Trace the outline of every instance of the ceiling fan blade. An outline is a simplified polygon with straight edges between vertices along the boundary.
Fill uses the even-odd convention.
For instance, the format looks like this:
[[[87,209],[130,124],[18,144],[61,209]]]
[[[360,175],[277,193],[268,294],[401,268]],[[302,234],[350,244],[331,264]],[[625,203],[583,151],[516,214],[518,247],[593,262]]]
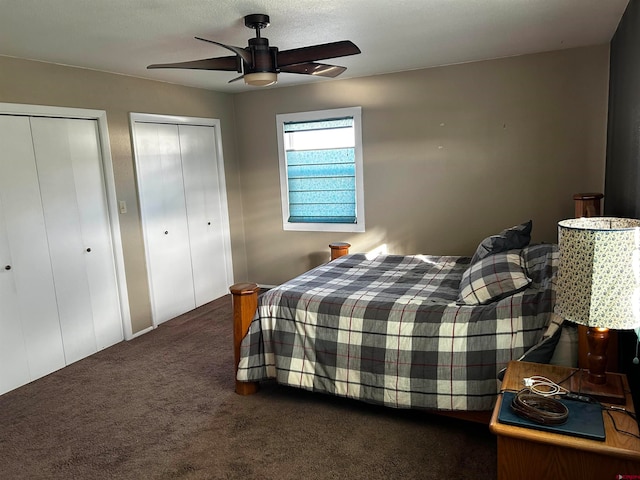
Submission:
[[[147,66],[147,69],[172,68],[192,69],[211,70],[234,71],[241,72],[241,64],[237,56],[230,56],[226,57],[220,57],[175,63],[159,64],[154,64]]]
[[[240,80],[244,78],[244,75],[240,75],[240,76],[234,78],[228,81],[228,83],[232,83]]]
[[[303,63],[281,67],[279,71],[289,73],[304,74],[327,77],[336,77],[345,71],[346,67],[311,62],[307,63]]]
[[[199,37],[194,37],[199,40],[218,45],[231,51],[235,53],[243,59],[247,64],[252,65],[252,56],[250,51],[248,51],[241,47],[232,46],[228,45],[218,42]],[[242,72],[239,69],[238,72]]]
[[[319,60],[334,58],[358,54],[362,52],[352,41],[339,41],[330,43],[317,45],[282,51],[278,52],[278,67],[283,68],[281,67],[297,64],[311,62]]]

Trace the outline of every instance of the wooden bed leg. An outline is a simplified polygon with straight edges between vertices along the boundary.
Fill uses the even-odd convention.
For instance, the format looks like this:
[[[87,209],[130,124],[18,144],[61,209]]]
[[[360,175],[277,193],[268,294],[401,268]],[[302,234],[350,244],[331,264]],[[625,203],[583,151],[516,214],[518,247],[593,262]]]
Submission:
[[[257,308],[257,303],[259,288],[257,284],[253,283],[239,283],[231,286],[230,291],[232,295],[233,303],[234,343],[234,348],[235,362],[234,371],[237,372],[240,356],[240,346],[242,341],[248,330]],[[249,395],[255,393],[258,389],[258,382],[241,382],[236,379],[235,392],[241,395]]]
[[[333,260],[349,253],[350,244],[345,242],[336,242],[329,245],[331,252],[331,260]]]

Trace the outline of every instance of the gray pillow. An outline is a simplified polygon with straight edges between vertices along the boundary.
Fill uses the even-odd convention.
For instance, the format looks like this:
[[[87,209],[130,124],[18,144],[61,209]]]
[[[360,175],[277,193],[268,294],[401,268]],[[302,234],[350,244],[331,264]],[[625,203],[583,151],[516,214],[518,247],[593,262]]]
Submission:
[[[471,260],[471,265],[482,259],[490,255],[514,249],[521,249],[525,247],[530,243],[531,239],[532,221],[530,221],[506,229],[496,235],[490,236],[484,239],[477,248]]]
[[[489,303],[506,297],[525,289],[531,282],[524,269],[524,262],[519,249],[491,255],[470,266],[462,275],[458,299],[458,303],[466,305],[480,305]]]

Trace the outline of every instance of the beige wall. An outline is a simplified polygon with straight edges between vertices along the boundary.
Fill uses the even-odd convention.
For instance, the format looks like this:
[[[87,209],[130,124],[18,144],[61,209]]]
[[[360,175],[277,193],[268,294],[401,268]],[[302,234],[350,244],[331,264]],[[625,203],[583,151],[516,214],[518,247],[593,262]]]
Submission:
[[[118,199],[127,201],[129,211],[119,216],[134,334],[152,324],[128,118],[129,111],[218,118],[221,122],[232,237],[235,281],[247,280],[276,285],[328,259],[328,244],[333,241],[350,241],[353,251],[365,251],[386,243],[391,253],[471,254],[482,237],[530,218],[534,221],[533,241],[556,242],[556,221],[573,215],[572,193],[603,190],[608,76],[608,45],[355,79],[335,80],[296,87],[261,89],[230,95],[93,71],[4,57],[0,57],[0,102],[48,105],[105,110],[107,114]],[[368,230],[362,234],[290,232],[282,231],[275,114],[362,105],[366,225]]]
[[[255,90],[235,95],[238,140],[249,280],[264,284],[278,284],[327,259],[328,242],[349,241],[353,251],[367,251],[385,243],[391,253],[471,254],[483,237],[532,218],[534,242],[557,242],[557,220],[573,216],[573,193],[603,190],[605,157],[608,78],[608,45],[598,46],[355,79],[337,80],[295,87]],[[366,232],[357,234],[292,232],[282,230],[275,114],[350,106],[362,105]]]
[[[231,95],[87,70],[5,57],[0,57],[0,102],[61,106],[105,110],[107,116],[117,195],[118,199],[127,201],[128,213],[119,216],[123,245],[126,275],[132,320],[132,332],[136,333],[152,325],[145,259],[135,180],[128,113],[136,112],[204,117],[220,119],[231,224],[234,270],[236,277],[246,276],[241,203],[235,146],[236,142],[233,99]]]

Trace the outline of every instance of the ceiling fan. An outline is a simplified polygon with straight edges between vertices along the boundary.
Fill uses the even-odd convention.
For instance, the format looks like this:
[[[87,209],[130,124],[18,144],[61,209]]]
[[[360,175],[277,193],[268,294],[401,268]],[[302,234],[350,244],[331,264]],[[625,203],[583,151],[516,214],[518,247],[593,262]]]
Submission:
[[[229,83],[242,79],[249,85],[258,86],[266,86],[276,83],[278,73],[282,72],[330,77],[335,77],[346,71],[345,67],[316,62],[320,60],[352,55],[361,53],[360,49],[350,41],[341,41],[281,51],[276,47],[270,47],[267,38],[261,37],[260,30],[269,26],[269,16],[264,14],[252,14],[244,17],[245,26],[256,31],[256,37],[248,40],[248,46],[243,48],[229,45],[199,37],[195,39],[219,45],[231,51],[236,55],[175,63],[149,65],[147,69],[173,68],[231,71],[235,71],[243,75],[232,79]]]

